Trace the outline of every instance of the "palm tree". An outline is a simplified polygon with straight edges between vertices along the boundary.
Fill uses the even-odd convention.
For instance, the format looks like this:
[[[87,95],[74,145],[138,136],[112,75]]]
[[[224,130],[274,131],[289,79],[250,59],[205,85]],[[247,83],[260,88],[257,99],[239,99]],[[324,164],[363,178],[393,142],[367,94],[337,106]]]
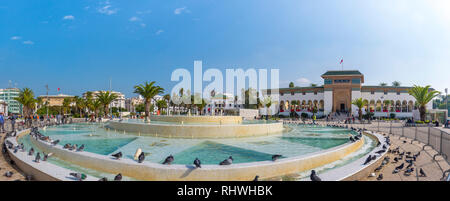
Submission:
[[[170,106],[171,100],[171,98],[170,94],[165,94],[163,97],[163,98],[166,102],[167,104],[167,108],[171,107]],[[169,115],[169,111],[167,111],[167,115]]]
[[[159,100],[156,102],[156,106],[157,106],[159,111],[161,112],[161,109],[166,108],[167,108],[167,102],[164,100]]]
[[[395,87],[398,87],[402,84],[398,81],[394,81],[393,83],[392,81],[392,85]]]
[[[387,83],[383,82],[378,85],[380,86],[387,86]]]
[[[94,112],[94,118],[97,118],[100,107],[101,109],[102,104],[100,100],[98,99],[96,99],[92,101],[91,108],[92,110],[90,111]]]
[[[82,117],[82,111],[86,108],[86,104],[87,102],[81,97],[75,96],[74,99],[75,105],[76,103],[76,108],[77,108],[79,112],[80,118]]]
[[[440,94],[440,93],[441,92],[432,90],[434,91],[429,90],[430,86],[430,85],[423,87],[415,85],[414,84],[413,88],[409,89],[408,92],[411,95],[416,98],[416,104],[418,105],[419,109],[420,117],[421,121],[424,121],[425,120],[426,108],[426,104],[432,100],[434,98]]]
[[[63,115],[69,113],[69,111],[67,110],[69,110],[71,105],[73,101],[73,99],[68,97],[66,98],[64,98],[63,103],[62,109],[62,113]]]
[[[31,89],[27,88],[20,89],[19,96],[13,99],[19,102],[19,103],[23,105],[23,114],[27,116],[32,114],[33,107],[34,109],[35,107],[36,101],[34,97],[34,93]]]
[[[276,102],[274,102],[270,96],[267,96],[267,97],[263,99],[263,103],[264,105],[267,109],[267,115],[268,117],[270,116],[269,112],[270,114],[270,109],[271,105],[276,104]]]
[[[207,104],[205,100],[205,99],[202,98],[201,100],[201,104],[196,104],[197,107],[200,112],[200,116],[201,115],[203,110]]]
[[[362,98],[357,98],[359,99],[354,99],[352,102],[352,104],[356,106],[357,107],[358,107],[359,120],[361,121],[362,119],[362,108],[366,105],[368,104],[367,100],[363,100]]]
[[[117,100],[118,95],[109,91],[100,91],[97,95],[96,93],[97,98],[100,102],[104,108],[104,113],[105,119],[108,116],[109,106],[116,98]]]
[[[383,103],[386,108],[387,111],[389,111],[389,106],[391,103],[391,101],[389,100],[384,100]],[[383,109],[384,111],[384,106]]]
[[[134,86],[134,93],[139,94],[144,98],[145,114],[145,121],[148,122],[150,121],[149,118],[150,113],[151,99],[153,99],[155,96],[164,92],[164,89],[159,86],[154,86],[155,82],[155,81],[149,82],[151,83],[146,82],[143,84],[138,85]]]

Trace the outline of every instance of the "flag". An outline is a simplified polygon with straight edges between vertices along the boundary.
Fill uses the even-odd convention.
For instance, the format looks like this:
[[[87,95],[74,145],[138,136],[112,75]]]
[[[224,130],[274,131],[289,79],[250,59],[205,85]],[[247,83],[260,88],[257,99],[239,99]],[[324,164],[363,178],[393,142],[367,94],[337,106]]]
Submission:
[[[57,88],[58,92],[60,91],[60,88]]]
[[[343,59],[341,59],[340,64],[344,63],[343,62]]]

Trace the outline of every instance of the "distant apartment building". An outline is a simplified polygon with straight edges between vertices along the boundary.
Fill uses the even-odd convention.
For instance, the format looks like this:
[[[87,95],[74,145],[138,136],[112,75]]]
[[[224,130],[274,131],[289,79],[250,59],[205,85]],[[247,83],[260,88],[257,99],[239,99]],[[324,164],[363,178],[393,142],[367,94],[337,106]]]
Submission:
[[[74,98],[74,96],[62,94],[58,94],[60,95],[42,95],[37,97],[42,99],[43,106],[44,104],[45,106],[48,102],[48,106],[63,106],[64,99],[69,98]],[[75,104],[73,103],[70,105],[72,106]]]
[[[111,108],[115,107],[118,108],[126,108],[125,97],[125,95],[123,93],[114,91],[111,91],[112,94],[116,94],[118,97],[108,106]],[[93,96],[93,99],[96,99],[98,94],[101,92],[107,92],[105,91],[91,91]],[[85,93],[83,93],[83,98],[86,98],[87,92]]]
[[[143,97],[139,95],[139,96],[126,99],[125,102],[125,107],[128,112],[132,112],[136,113],[136,107],[141,104],[144,104],[144,99]],[[156,101],[164,99],[163,98],[163,97],[159,95],[157,95],[151,100],[151,104],[154,105],[154,110],[153,112],[157,110],[158,109],[156,106]]]
[[[7,88],[5,89],[0,89],[0,100],[5,102],[7,104],[8,112],[8,113],[21,114],[22,114],[23,110],[23,106],[19,102],[14,99],[18,97],[19,97],[20,89],[16,88]]]

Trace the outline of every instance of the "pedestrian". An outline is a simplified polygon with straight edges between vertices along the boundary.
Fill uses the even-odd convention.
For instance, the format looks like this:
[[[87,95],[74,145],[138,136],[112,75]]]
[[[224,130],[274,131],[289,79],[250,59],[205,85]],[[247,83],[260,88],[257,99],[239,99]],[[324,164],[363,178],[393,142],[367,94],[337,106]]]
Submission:
[[[15,130],[15,125],[17,117],[15,114],[10,114],[10,117],[9,118],[11,122],[12,131],[14,132]]]
[[[1,132],[0,133],[5,133],[4,125],[5,121],[3,114],[4,113],[0,113],[0,128]]]

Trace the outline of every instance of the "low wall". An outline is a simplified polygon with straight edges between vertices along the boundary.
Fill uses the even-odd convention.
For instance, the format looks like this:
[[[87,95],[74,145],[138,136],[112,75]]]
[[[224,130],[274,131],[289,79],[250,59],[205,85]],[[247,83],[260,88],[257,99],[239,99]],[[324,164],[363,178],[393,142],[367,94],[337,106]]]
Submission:
[[[126,176],[135,178],[140,180],[173,181],[228,181],[251,180],[258,174],[261,179],[284,175],[304,171],[324,165],[340,159],[353,152],[361,148],[364,143],[364,139],[353,143],[347,143],[334,148],[302,156],[280,159],[275,162],[267,161],[235,164],[227,166],[213,165],[203,165],[202,168],[195,169],[192,165],[164,165],[145,161],[140,164],[133,160],[125,158],[118,160],[112,159],[112,157],[86,152],[76,152],[63,149],[61,145],[53,146],[46,142],[36,140],[32,138],[31,140],[38,148],[59,158],[84,167],[114,174],[121,173]]]
[[[169,116],[165,115],[150,115],[150,120],[158,121],[171,122],[182,122],[182,121],[186,123],[207,123],[228,124],[237,124],[242,122],[242,117],[238,116],[184,116],[178,115],[180,116],[174,115]]]
[[[149,136],[175,138],[235,138],[242,137],[265,136],[275,134],[279,134],[283,132],[283,122],[260,124],[236,124],[214,125],[189,125],[167,124],[150,124],[111,121],[106,127],[110,129],[132,133],[142,136]]]
[[[12,149],[8,149],[8,154],[13,161],[20,170],[27,175],[31,175],[33,180],[42,181],[75,181],[75,179],[70,176],[71,170],[63,168],[47,162],[46,161],[42,161],[39,163],[34,162],[35,155],[31,156],[28,155],[28,149],[30,148],[25,147],[27,150],[23,152],[21,151],[14,153]],[[11,137],[6,139],[5,138],[5,142],[7,140],[14,144],[14,146],[19,145],[15,137]],[[100,179],[89,175],[87,175],[86,181],[96,181]],[[30,131],[28,129],[19,133],[17,137],[18,138],[28,134]]]

